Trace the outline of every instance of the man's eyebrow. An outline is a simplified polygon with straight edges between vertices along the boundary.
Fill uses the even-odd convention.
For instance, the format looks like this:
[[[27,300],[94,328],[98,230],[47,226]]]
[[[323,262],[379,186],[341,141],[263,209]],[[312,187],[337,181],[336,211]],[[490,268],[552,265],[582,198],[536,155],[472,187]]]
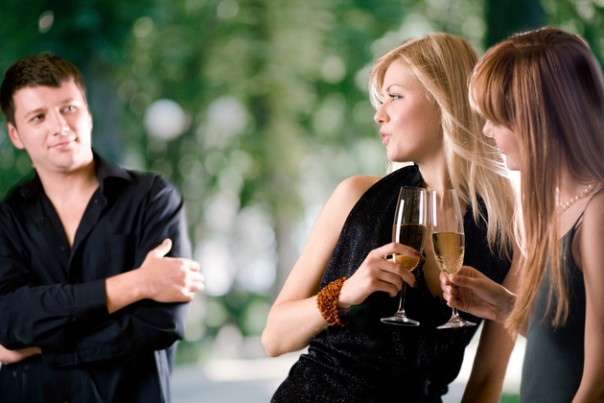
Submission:
[[[46,108],[42,107],[41,107],[34,109],[27,112],[23,115],[24,117],[25,118],[26,118],[37,115],[41,113],[45,112]]]

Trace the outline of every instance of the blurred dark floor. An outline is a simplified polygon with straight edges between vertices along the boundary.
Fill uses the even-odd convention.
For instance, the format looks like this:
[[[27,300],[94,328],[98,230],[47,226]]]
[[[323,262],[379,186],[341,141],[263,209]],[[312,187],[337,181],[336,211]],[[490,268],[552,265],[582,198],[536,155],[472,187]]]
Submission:
[[[300,353],[295,353],[276,358],[240,359],[218,360],[202,365],[191,365],[177,366],[174,372],[172,380],[172,387],[173,403],[213,403],[217,402],[256,403],[268,403],[272,394],[287,374],[291,366],[297,359]],[[443,399],[443,403],[458,403],[461,399],[465,384],[469,376],[476,347],[477,336],[469,346],[463,366],[457,380],[450,387],[449,393]],[[519,389],[519,384],[524,348],[524,338],[518,342],[509,364],[504,388],[507,393],[516,393]]]

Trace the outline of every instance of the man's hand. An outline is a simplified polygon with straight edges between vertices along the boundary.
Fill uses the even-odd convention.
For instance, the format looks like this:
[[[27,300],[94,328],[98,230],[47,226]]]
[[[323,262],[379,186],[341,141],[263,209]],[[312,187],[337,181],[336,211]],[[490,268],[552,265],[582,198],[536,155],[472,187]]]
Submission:
[[[154,300],[158,302],[187,302],[193,299],[195,292],[200,291],[204,289],[204,278],[200,271],[200,267],[198,263],[192,260],[183,258],[173,258],[164,256],[171,250],[172,244],[171,239],[166,239],[162,244],[150,251],[139,269],[141,276],[142,285],[144,286],[143,292],[146,298]]]
[[[200,267],[198,263],[190,259],[165,257],[172,247],[171,239],[166,239],[157,247],[149,252],[139,268],[106,279],[106,295],[108,312],[112,313],[138,301],[148,299],[163,303],[184,302],[192,301],[195,293],[204,289],[204,278],[200,271]]]
[[[0,363],[3,365],[8,365],[16,363],[21,361],[31,356],[41,353],[41,349],[37,347],[30,347],[22,349],[14,350],[7,350],[4,346],[0,345]]]

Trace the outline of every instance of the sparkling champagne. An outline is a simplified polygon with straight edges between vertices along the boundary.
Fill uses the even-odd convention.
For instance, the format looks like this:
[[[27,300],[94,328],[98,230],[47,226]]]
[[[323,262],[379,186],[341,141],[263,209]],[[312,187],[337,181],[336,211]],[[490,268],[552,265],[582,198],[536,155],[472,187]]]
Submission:
[[[436,232],[432,234],[433,247],[436,259],[442,271],[448,274],[456,273],[461,267],[463,263],[464,251],[464,234],[455,232]]]
[[[415,249],[421,253],[423,250],[424,242],[426,231],[426,225],[410,224],[404,224],[402,225],[393,225],[392,234],[392,238],[394,242],[402,243]],[[419,262],[418,258],[395,254],[392,260],[408,271],[413,271],[418,266]]]

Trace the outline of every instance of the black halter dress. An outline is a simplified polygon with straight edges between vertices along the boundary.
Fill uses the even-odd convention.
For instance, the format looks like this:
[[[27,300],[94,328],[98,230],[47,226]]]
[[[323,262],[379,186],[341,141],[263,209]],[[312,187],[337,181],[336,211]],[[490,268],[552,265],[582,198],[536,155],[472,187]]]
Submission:
[[[381,292],[373,293],[365,302],[350,309],[347,315],[348,324],[345,328],[330,327],[313,338],[306,353],[292,367],[288,376],[275,393],[271,402],[441,402],[441,396],[447,392],[449,383],[458,376],[465,349],[478,327],[437,331],[437,326],[446,322],[452,310],[428,291],[421,267],[414,271],[417,278],[417,288],[407,287],[405,307],[409,316],[420,321],[421,325],[415,328],[383,324],[379,318],[395,313],[399,300]],[[391,229],[399,188],[403,186],[422,186],[422,179],[417,166],[408,166],[396,171],[380,180],[364,194],[349,214],[322,280],[322,286],[343,276],[352,276],[370,251],[391,241]],[[483,222],[477,225],[469,208],[464,217],[466,244],[464,264],[475,267],[500,284],[509,270],[510,262],[491,253],[486,241],[486,227]],[[479,318],[463,314],[471,320],[479,323]]]

